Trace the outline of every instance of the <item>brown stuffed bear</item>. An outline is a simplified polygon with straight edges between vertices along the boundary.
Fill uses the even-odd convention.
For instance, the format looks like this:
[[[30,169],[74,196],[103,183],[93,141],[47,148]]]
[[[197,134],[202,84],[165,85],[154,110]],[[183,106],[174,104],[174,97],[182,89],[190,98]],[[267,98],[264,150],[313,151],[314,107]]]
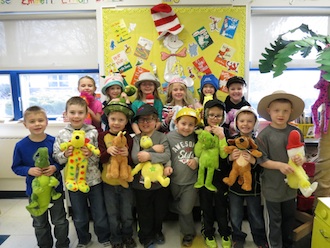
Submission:
[[[238,182],[243,190],[247,191],[251,190],[252,179],[251,170],[251,164],[246,160],[244,158],[241,153],[238,159],[234,160],[233,162],[231,171],[228,177],[223,178],[223,182],[230,186],[234,184],[238,176],[239,177]],[[234,139],[228,139],[227,141],[230,146],[224,147],[224,151],[228,154],[230,154],[236,149],[248,151],[252,156],[256,157],[261,157],[262,153],[256,149],[259,147],[255,144],[254,140],[250,137],[245,136],[241,136]]]
[[[108,166],[105,168],[107,169],[106,176],[107,179],[118,179],[120,183],[123,187],[128,188],[128,183],[126,182],[131,182],[133,181],[133,177],[131,174],[131,168],[128,164],[128,158],[124,156],[120,155],[114,155],[116,156],[111,156],[110,159]],[[104,136],[104,140],[107,147],[108,147],[108,144],[121,148],[126,146],[127,148],[127,140],[125,136],[126,132],[122,132],[120,131],[115,138],[114,137],[110,143],[108,139],[111,137],[107,135]]]

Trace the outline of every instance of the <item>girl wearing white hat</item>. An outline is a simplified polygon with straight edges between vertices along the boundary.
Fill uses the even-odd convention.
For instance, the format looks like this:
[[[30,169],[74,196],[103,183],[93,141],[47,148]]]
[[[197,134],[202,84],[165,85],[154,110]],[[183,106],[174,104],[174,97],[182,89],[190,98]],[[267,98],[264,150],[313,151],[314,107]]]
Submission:
[[[156,127],[156,131],[160,128],[161,124],[160,120],[162,119],[162,113],[163,105],[160,99],[157,89],[160,85],[159,81],[157,79],[152,73],[148,72],[143,72],[139,77],[138,81],[134,83],[137,90],[137,96],[136,100],[133,101],[131,107],[135,114],[136,114],[138,109],[144,104],[147,103],[154,107],[157,111],[158,115],[158,119]],[[137,134],[141,133],[141,132],[136,122],[132,122],[132,128],[135,134]]]

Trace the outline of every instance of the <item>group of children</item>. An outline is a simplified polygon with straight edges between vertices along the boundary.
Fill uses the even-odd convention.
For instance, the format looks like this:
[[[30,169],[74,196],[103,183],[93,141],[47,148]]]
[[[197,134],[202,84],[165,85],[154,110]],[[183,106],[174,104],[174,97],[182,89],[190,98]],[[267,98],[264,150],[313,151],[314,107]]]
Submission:
[[[47,118],[45,111],[39,106],[29,107],[24,113],[24,124],[31,134],[16,144],[14,152],[12,169],[17,175],[26,176],[27,189],[26,193],[31,199],[33,178],[41,175],[56,176],[61,182],[56,190],[63,193],[63,185],[60,172],[73,152],[72,146],[64,152],[60,148],[60,144],[70,140],[74,130],[84,130],[89,142],[100,149],[101,155],[97,156],[84,146],[80,149],[88,161],[86,179],[90,192],[69,191],[73,221],[78,237],[78,248],[88,247],[91,243],[91,234],[89,230],[89,209],[93,220],[94,230],[98,240],[104,247],[123,248],[133,248],[137,246],[133,236],[134,226],[133,205],[136,209],[138,237],[141,244],[147,248],[152,248],[165,243],[165,236],[162,231],[162,224],[168,210],[178,214],[183,246],[191,247],[196,234],[192,212],[198,198],[201,211],[202,234],[208,247],[217,248],[214,223],[217,222],[222,248],[243,247],[247,234],[242,231],[242,223],[245,214],[244,207],[245,202],[253,240],[258,247],[292,247],[296,190],[289,188],[284,180],[286,174],[294,172],[288,164],[286,149],[289,132],[297,127],[287,124],[301,114],[304,104],[300,98],[284,92],[276,92],[263,98],[258,105],[258,114],[271,123],[256,137],[259,116],[244,98],[243,93],[246,83],[243,78],[235,76],[227,81],[228,95],[224,103],[217,99],[218,79],[212,74],[206,75],[201,79],[200,102],[193,101],[184,79],[179,77],[169,82],[166,103],[164,107],[156,89],[161,85],[154,75],[148,72],[140,75],[139,80],[134,84],[137,88],[137,99],[131,103],[124,91],[123,78],[119,75],[108,78],[101,92],[109,97],[101,112],[99,102],[88,106],[85,100],[78,96],[70,98],[66,104],[65,115],[69,124],[55,138],[45,133]],[[110,157],[120,155],[128,158],[128,164],[133,167],[139,163],[150,162],[164,165],[164,176],[172,179],[168,188],[156,182],[148,189],[144,186],[145,180],[140,172],[134,176],[134,180],[126,187],[117,179],[107,177],[106,173]],[[197,139],[195,132],[196,127],[204,129],[219,139],[219,168],[215,171],[212,182],[217,191],[211,191],[205,187],[195,188],[200,161],[195,155],[194,150]],[[55,247],[69,247],[68,225],[62,196],[59,200],[52,200],[53,205],[49,210],[56,240]],[[252,165],[252,191],[242,190],[238,181],[229,187],[221,180],[228,175],[232,164],[240,155]],[[247,136],[254,138],[262,154],[261,158],[256,159],[249,152],[236,149],[228,156],[224,151],[228,138]],[[32,216],[38,246],[50,248],[54,245],[47,210],[42,216]],[[37,149],[44,146],[49,148],[50,166],[44,169],[40,169],[34,166],[33,156]],[[79,80],[78,90],[94,94],[96,88],[94,79],[85,77]],[[112,142],[120,131],[126,131],[127,147],[117,148]],[[144,149],[140,143],[143,136],[148,136],[151,140],[150,148]],[[298,165],[302,165],[306,159],[296,155],[293,159]],[[85,119],[90,114],[93,125],[86,124]],[[261,191],[265,199],[263,213],[261,199]],[[100,130],[102,120],[106,128],[105,132]],[[229,119],[227,115],[234,115],[234,120]],[[205,101],[211,95],[213,99]],[[151,102],[149,95],[153,96]]]

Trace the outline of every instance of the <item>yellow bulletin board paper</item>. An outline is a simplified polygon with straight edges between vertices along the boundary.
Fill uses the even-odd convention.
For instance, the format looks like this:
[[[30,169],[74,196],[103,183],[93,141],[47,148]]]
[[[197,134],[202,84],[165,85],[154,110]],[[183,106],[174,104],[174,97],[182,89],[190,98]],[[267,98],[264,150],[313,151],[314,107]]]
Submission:
[[[245,64],[246,20],[246,7],[173,7],[173,11],[177,14],[180,24],[184,26],[183,31],[176,36],[181,43],[181,47],[169,50],[169,46],[164,46],[164,39],[157,40],[158,34],[149,8],[136,8],[114,9],[102,8],[104,47],[104,69],[105,76],[113,71],[122,70],[128,83],[134,84],[138,74],[144,71],[150,71],[157,74],[165,94],[167,84],[165,79],[168,71],[175,74],[188,77],[194,81],[194,85],[191,89],[197,98],[201,77],[206,73],[212,73],[220,79],[219,90],[226,91],[224,86],[229,77],[235,75],[244,76]]]

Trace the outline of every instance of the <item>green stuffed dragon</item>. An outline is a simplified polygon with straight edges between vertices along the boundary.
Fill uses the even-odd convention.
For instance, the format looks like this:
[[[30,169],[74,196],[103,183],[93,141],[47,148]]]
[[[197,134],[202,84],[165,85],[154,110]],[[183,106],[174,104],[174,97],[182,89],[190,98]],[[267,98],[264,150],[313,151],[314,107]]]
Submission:
[[[35,177],[32,182],[32,189],[31,202],[26,208],[32,216],[39,216],[45,213],[51,201],[52,200],[56,200],[60,198],[62,194],[55,191],[54,187],[55,187],[60,183],[54,176],[50,176],[40,175],[42,176]],[[35,166],[43,169],[50,165],[49,161],[48,148],[46,147],[40,147],[34,155],[33,159],[35,162]]]

